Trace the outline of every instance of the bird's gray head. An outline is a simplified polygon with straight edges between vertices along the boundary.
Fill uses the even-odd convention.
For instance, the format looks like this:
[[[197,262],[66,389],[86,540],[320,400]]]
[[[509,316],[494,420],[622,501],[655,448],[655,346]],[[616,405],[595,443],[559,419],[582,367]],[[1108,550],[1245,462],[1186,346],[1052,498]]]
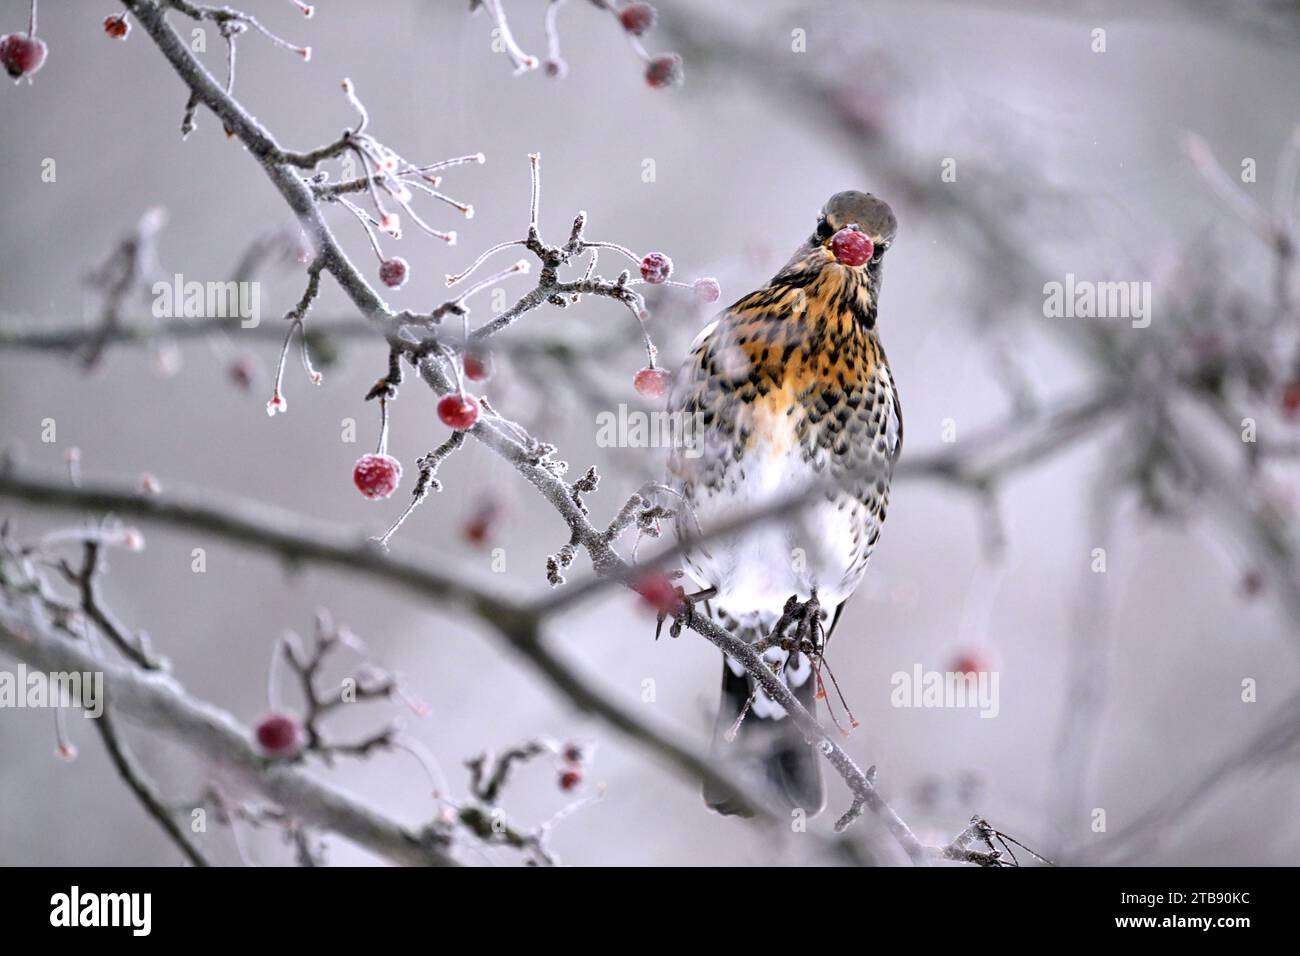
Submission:
[[[887,203],[868,193],[850,190],[834,194],[820,210],[814,232],[796,251],[793,257],[771,281],[771,285],[797,288],[810,293],[816,288],[823,297],[833,298],[851,308],[863,328],[874,328],[876,307],[882,280],[883,256],[893,242],[897,227],[896,217]]]
[[[890,206],[882,200],[868,193],[850,190],[834,194],[823,206],[817,223],[816,240],[819,244],[829,241],[834,234],[842,229],[855,226],[868,237],[876,248],[882,251],[893,241],[897,228],[897,220]]]

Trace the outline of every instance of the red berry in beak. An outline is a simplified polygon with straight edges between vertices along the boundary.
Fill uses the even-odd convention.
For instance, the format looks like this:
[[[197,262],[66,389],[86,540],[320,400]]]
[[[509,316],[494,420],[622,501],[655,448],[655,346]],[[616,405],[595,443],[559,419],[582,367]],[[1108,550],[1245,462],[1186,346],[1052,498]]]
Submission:
[[[373,500],[389,497],[399,486],[402,471],[400,463],[394,458],[388,455],[368,454],[361,457],[355,465],[353,479],[356,486],[366,498]]]
[[[281,714],[271,714],[266,717],[256,726],[256,738],[261,748],[267,755],[275,757],[291,757],[300,750],[302,745],[302,735],[300,726],[294,718]]]
[[[0,61],[11,78],[19,79],[25,76],[29,77],[40,69],[47,57],[47,45],[38,38],[17,34],[9,34],[0,39]]]
[[[478,405],[473,396],[467,395],[452,394],[444,397],[438,403],[437,410],[439,417],[443,423],[456,430],[464,430],[473,426],[478,416]]]
[[[831,251],[836,260],[842,264],[850,266],[861,266],[869,261],[874,251],[874,244],[866,234],[854,228],[847,227],[835,233],[830,242]]]

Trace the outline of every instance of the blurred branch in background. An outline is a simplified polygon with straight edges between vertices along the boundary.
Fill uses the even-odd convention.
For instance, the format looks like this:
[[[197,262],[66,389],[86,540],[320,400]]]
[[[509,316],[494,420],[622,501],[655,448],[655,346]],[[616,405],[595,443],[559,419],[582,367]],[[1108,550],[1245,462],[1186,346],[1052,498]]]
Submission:
[[[663,1],[659,27],[700,71],[735,76],[793,107],[788,111],[858,163],[875,190],[903,197],[915,219],[930,219],[958,237],[970,265],[969,318],[1006,388],[1011,414],[951,448],[903,456],[896,477],[939,481],[970,491],[988,507],[1007,478],[1107,429],[1112,437],[1087,528],[1091,541],[1113,547],[1119,507],[1135,504],[1164,519],[1186,523],[1210,516],[1240,545],[1296,626],[1300,624],[1300,568],[1296,552],[1296,517],[1270,494],[1265,465],[1300,453],[1267,425],[1300,411],[1300,351],[1294,342],[1295,176],[1300,139],[1293,135],[1283,152],[1277,202],[1266,211],[1245,196],[1194,136],[1183,147],[1210,191],[1257,242],[1231,248],[1240,260],[1263,254],[1274,278],[1267,288],[1231,286],[1189,258],[1167,284],[1161,322],[1137,333],[1094,322],[1042,321],[1044,283],[1063,273],[1043,251],[1046,222],[1024,212],[1054,197],[1029,160],[1008,169],[971,161],[960,189],[920,162],[889,123],[899,95],[940,96],[886,50],[864,57],[872,31],[848,28],[860,12],[848,5],[819,5],[799,13],[799,23],[817,23],[874,68],[845,76],[833,56],[788,56],[757,33],[712,17],[693,4]],[[241,544],[371,577],[468,614],[532,663],[556,691],[638,742],[684,776],[714,778],[738,790],[727,772],[630,715],[550,650],[542,631],[548,619],[599,588],[636,584],[638,570],[665,555],[628,563],[616,550],[624,531],[639,535],[653,524],[654,495],[633,496],[606,527],[592,520],[588,502],[599,478],[593,468],[573,482],[553,448],[464,391],[476,345],[491,337],[493,350],[522,362],[572,360],[588,353],[563,342],[497,336],[535,308],[569,306],[588,294],[624,303],[644,332],[647,304],[630,269],[610,281],[594,273],[600,251],[646,263],[625,247],[585,239],[586,215],[580,212],[565,243],[546,243],[536,225],[540,180],[535,156],[528,233],[489,249],[457,282],[495,252],[520,245],[540,263],[537,284],[503,313],[472,330],[466,300],[483,282],[425,314],[393,311],[341,250],[322,213],[324,205],[342,204],[362,226],[380,261],[379,279],[393,289],[406,280],[406,262],[383,254],[376,230],[396,239],[401,231],[391,201],[421,225],[409,205],[410,185],[428,194],[430,166],[415,166],[368,134],[368,116],[348,81],[343,88],[360,119],[336,141],[303,153],[288,151],[233,97],[235,37],[256,21],[235,11],[128,0],[129,8],[189,90],[185,129],[206,106],[263,167],[300,223],[308,246],[293,258],[309,268],[307,290],[290,319],[269,411],[285,410],[280,382],[295,333],[309,374],[311,350],[329,339],[387,341],[390,368],[371,396],[395,400],[405,362],[452,408],[445,421],[500,455],[551,504],[570,534],[547,572],[553,584],[585,548],[595,576],[541,602],[519,603],[373,547],[344,531],[250,503],[202,494],[148,496],[131,489],[62,483],[12,465],[0,475],[0,495],[35,505],[109,512],[206,530]],[[1107,645],[1099,620],[1106,590],[1094,575],[1086,580],[1068,647],[1072,662],[1051,777],[1059,845],[1073,848],[1089,801],[1107,691]],[[915,863],[938,858],[993,865],[1007,862],[994,842],[1004,836],[978,818],[947,846],[928,846],[877,792],[873,768],[863,771],[745,645],[682,602],[659,608],[736,659],[823,752],[853,793],[845,826],[867,809]],[[231,320],[150,323],[130,319],[126,295],[147,276],[159,226],[146,218],[97,275],[106,303],[95,325],[35,329],[0,325],[0,349],[39,349],[98,359],[111,344],[162,344],[171,338],[224,336]],[[260,770],[265,795],[300,802],[285,808],[393,858],[441,863],[444,850],[298,778],[288,788],[275,768]],[[1128,855],[1183,818],[1238,769],[1283,757],[1295,743],[1277,727],[1242,742],[1201,780],[1105,842],[1107,855]],[[1020,334],[1050,339],[1069,352],[1090,380],[1081,393],[1039,399],[1009,344]],[[84,663],[85,649],[6,603],[6,648],[27,661]],[[230,54],[224,89],[186,48],[165,17],[168,10],[220,23]],[[308,317],[323,274],[335,278],[363,319]],[[252,768],[247,731],[201,726],[186,743],[230,753]],[[171,685],[162,697],[141,694],[136,714],[163,710],[188,735],[194,703]],[[518,68],[539,64],[512,40],[501,0],[481,0]],[[123,714],[154,677],[115,663],[111,683],[125,682]],[[360,160],[363,174],[330,184],[319,166],[348,155]],[[595,348],[617,350],[621,338],[645,350],[654,373],[656,348],[647,335],[612,337]],[[553,74],[562,73],[553,1],[545,11]],[[129,767],[124,775],[150,811],[159,798]],[[541,846],[519,835],[512,844],[547,861]],[[586,273],[564,280],[559,272],[586,258]],[[653,86],[655,61],[635,42]],[[257,260],[245,257],[236,275],[250,272]],[[280,338],[283,330],[259,328],[253,334]]]

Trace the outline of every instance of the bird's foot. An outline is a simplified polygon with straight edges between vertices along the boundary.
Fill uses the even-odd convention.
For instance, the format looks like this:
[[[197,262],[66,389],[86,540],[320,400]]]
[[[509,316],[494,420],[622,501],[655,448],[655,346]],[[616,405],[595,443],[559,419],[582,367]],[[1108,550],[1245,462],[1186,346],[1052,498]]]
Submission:
[[[822,623],[822,610],[815,588],[808,599],[801,602],[797,594],[791,596],[784,605],[782,614],[767,637],[756,643],[755,647],[760,653],[774,646],[788,651],[790,666],[798,667],[798,654],[807,653],[815,662],[820,656],[825,646],[825,633]]]

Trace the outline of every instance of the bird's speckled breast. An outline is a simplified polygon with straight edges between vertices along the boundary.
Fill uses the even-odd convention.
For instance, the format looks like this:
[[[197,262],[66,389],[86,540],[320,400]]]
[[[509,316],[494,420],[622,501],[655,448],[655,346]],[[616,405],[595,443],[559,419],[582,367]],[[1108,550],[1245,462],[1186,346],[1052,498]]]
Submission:
[[[743,600],[808,591],[812,585],[831,595],[850,593],[860,579],[884,518],[890,472],[902,431],[892,379],[875,331],[862,316],[873,315],[858,273],[832,266],[797,284],[774,284],[737,302],[696,343],[674,390],[673,408],[700,416],[705,429],[705,453],[696,460],[674,455],[669,470],[707,529],[710,522],[799,489],[828,475],[839,480],[824,502],[790,527],[760,529],[694,557],[691,563],[708,584],[748,594]],[[790,572],[791,554],[797,549],[809,556],[805,567]]]

